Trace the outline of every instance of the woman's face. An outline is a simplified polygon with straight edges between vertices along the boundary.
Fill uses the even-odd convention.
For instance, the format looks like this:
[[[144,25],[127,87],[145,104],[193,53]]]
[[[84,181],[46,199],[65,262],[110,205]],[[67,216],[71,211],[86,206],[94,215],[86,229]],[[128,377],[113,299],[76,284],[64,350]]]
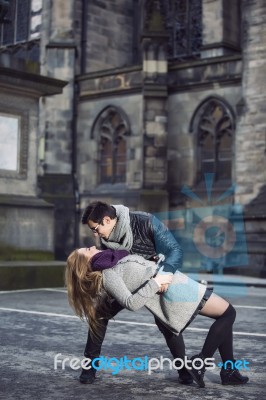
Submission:
[[[95,248],[97,247],[93,246],[92,247],[86,248],[82,248],[78,249],[78,253],[81,254],[85,255],[88,260],[88,261],[96,254],[102,251]]]

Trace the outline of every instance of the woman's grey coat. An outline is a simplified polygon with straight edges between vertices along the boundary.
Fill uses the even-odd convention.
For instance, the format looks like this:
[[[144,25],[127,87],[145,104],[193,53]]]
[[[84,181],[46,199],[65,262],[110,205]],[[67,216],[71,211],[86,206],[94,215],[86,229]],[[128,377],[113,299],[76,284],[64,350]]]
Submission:
[[[198,283],[179,271],[174,273],[172,282],[165,293],[158,293],[159,287],[155,280],[151,278],[156,274],[157,266],[154,262],[146,260],[139,256],[135,255],[130,255],[120,260],[115,267],[110,268],[103,271],[103,284],[104,288],[109,295],[115,299],[124,307],[130,310],[134,311],[144,306],[160,319],[170,330],[177,334],[181,332],[194,314],[206,291],[206,286]]]

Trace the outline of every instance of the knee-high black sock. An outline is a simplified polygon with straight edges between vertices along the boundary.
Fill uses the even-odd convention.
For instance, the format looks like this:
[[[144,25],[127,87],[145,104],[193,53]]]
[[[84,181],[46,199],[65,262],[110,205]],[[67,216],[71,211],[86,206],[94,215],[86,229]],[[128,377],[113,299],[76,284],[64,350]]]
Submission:
[[[202,349],[202,353],[205,358],[211,358],[214,354],[218,348],[223,362],[229,360],[233,360],[233,325],[236,316],[236,312],[233,306],[230,303],[226,310],[220,317],[216,318],[216,320],[212,325],[209,331]]]

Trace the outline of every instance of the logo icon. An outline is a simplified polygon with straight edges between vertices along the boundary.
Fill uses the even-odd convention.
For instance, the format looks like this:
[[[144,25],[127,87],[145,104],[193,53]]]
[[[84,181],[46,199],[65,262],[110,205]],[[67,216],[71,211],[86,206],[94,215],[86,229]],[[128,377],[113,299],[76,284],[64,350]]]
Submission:
[[[235,192],[235,184],[228,188],[223,194],[216,198],[214,197],[213,192],[214,174],[209,173],[204,175],[207,199],[207,204],[188,187],[184,186],[181,192],[200,206],[191,208],[155,214],[158,219],[166,224],[173,235],[180,244],[183,250],[183,266],[184,270],[188,269],[195,272],[202,270],[217,272],[221,273],[224,268],[233,266],[238,267],[248,265],[248,259],[243,214],[243,208],[241,204],[225,204],[225,200]]]

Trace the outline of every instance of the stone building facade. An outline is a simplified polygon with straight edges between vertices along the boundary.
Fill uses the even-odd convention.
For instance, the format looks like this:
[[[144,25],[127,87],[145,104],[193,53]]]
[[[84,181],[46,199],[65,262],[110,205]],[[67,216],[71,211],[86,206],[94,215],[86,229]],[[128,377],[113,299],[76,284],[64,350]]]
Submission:
[[[38,196],[55,206],[55,255],[63,260],[73,247],[88,242],[88,232],[79,223],[81,212],[90,201],[98,199],[116,204],[123,203],[134,209],[145,210],[153,213],[186,211],[199,206],[195,197],[186,195],[183,187],[189,187],[201,200],[201,206],[210,207],[210,197],[206,188],[206,174],[213,174],[212,190],[213,198],[222,195],[236,184],[236,190],[229,191],[225,202],[244,206],[245,231],[248,244],[249,263],[245,271],[254,275],[265,275],[266,256],[265,251],[265,142],[266,134],[264,116],[266,85],[266,29],[265,25],[266,7],[264,0],[232,0],[229,8],[227,0],[31,0],[29,4],[28,36],[21,40],[14,39],[7,44],[3,39],[8,25],[2,22],[1,53],[39,62],[41,75],[68,82],[60,94],[41,98],[39,105],[39,123],[37,141],[39,152],[36,163]],[[4,18],[14,18],[19,12],[20,0],[13,0]]]
[[[1,150],[0,173],[0,252],[15,252],[17,248],[33,252],[54,253],[54,210],[52,205],[39,197],[37,181],[38,181],[37,168],[38,151],[39,98],[60,93],[67,82],[53,79],[40,75],[37,64],[33,63],[28,65],[22,60],[12,58],[7,54],[0,54],[0,146]]]

